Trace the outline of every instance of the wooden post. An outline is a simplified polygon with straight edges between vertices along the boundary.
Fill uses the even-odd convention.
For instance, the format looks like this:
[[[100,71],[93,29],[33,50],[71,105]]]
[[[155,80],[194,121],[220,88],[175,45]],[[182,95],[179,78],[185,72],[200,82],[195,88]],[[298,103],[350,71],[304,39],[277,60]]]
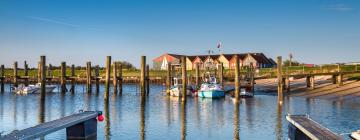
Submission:
[[[311,86],[310,84],[311,89],[315,89],[315,76],[311,76],[310,80]]]
[[[41,83],[41,78],[42,80],[41,76],[42,72],[41,74],[41,63],[39,60],[38,64],[38,68],[37,71],[38,69],[37,74],[38,83]]]
[[[140,75],[140,92],[141,96],[145,95],[145,91],[146,93],[145,88],[145,71],[146,67],[145,69],[146,65],[146,56],[141,56],[141,61],[140,68],[141,72]]]
[[[110,79],[111,67],[111,56],[107,56],[106,61],[106,72],[105,87],[105,91],[104,98],[107,102],[109,98]]]
[[[150,91],[150,79],[149,74],[150,70],[149,65],[146,65],[146,71],[145,69],[146,72],[145,74],[146,80],[145,86],[146,84],[145,88],[146,86],[146,94],[148,95]]]
[[[167,66],[167,70],[166,85],[166,92],[168,96],[170,94],[171,82],[171,63],[168,63]]]
[[[71,78],[72,76],[71,83],[71,93],[74,93],[75,91],[75,66],[74,63],[71,67]]]
[[[61,93],[65,93],[67,91],[66,86],[66,62],[61,62],[61,77],[60,81],[61,85]]]
[[[118,71],[119,74],[118,76],[119,86],[119,93],[121,96],[122,92],[123,88],[122,89],[123,84],[122,69],[122,65],[119,61],[118,68],[119,73]]]
[[[29,84],[29,79],[28,75],[29,77],[28,70],[28,65],[26,61],[24,61],[24,76],[26,76],[24,80],[25,87],[26,86],[30,85]]]
[[[235,71],[234,69],[235,75],[235,80],[234,78],[235,86],[235,97],[236,101],[238,101],[240,92],[240,85],[241,87],[240,82],[240,73],[239,60],[239,56],[237,55],[235,55]]]
[[[335,84],[337,83],[337,76],[336,75],[332,75],[332,83]]]
[[[50,63],[48,66],[48,72],[47,70],[48,74],[47,76],[52,77],[52,65]]]
[[[282,73],[282,58],[283,57],[279,56],[277,58],[277,70],[278,86],[278,103],[281,104],[282,104],[283,100],[283,84],[282,80],[283,82]]]
[[[46,90],[46,56],[41,56],[40,59],[41,79],[41,100],[45,100]]]
[[[337,64],[337,71],[340,72],[341,70],[340,64]]]
[[[96,93],[99,93],[99,75],[100,77],[99,70],[99,65],[96,65],[95,68],[95,81],[96,89]]]
[[[14,63],[13,74],[14,72],[13,77],[14,75],[13,79],[13,83],[14,87],[18,87],[18,64],[16,60]]]
[[[187,84],[187,76],[186,61],[186,56],[182,56],[181,59],[182,76],[182,100],[185,101],[186,101]]]
[[[223,66],[223,63],[220,63],[219,66],[219,82],[222,87],[224,87],[223,80],[223,73],[224,75],[223,68],[224,70]]]
[[[118,85],[117,81],[118,83],[118,79],[117,79],[118,77],[117,73],[119,72],[117,70],[118,66],[118,62],[113,62],[113,73],[112,71],[113,75],[113,88],[114,94],[117,94],[118,90],[117,85]]]
[[[87,93],[91,93],[92,92],[92,88],[91,81],[92,79],[91,74],[92,76],[91,71],[91,62],[87,62],[86,69],[86,74],[87,78],[86,85]]]
[[[342,86],[343,84],[343,74],[341,72],[338,76],[338,86]]]
[[[250,62],[250,74],[249,72],[250,80],[251,92],[254,93],[254,82],[255,84],[254,79],[254,67],[252,62]]]
[[[199,65],[200,64],[196,63],[195,70],[195,75],[196,79],[195,80],[196,84],[196,88],[199,89],[200,89],[200,72]]]
[[[311,87],[311,76],[306,76],[306,83],[307,87]]]
[[[285,88],[287,92],[290,92],[290,80],[289,76],[286,76],[285,80],[284,84],[285,82]]]
[[[5,76],[4,69],[5,69],[4,65],[1,65],[0,76],[0,81],[1,79],[0,86],[0,92],[4,92],[4,80]]]

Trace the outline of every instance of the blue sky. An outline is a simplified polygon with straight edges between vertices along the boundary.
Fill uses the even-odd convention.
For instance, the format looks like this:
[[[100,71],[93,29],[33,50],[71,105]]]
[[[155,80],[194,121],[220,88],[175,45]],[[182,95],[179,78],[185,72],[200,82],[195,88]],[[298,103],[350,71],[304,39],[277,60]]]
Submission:
[[[356,0],[226,0],[147,0],[140,1],[134,0],[99,1],[87,0],[0,0],[0,64],[4,64],[9,67],[16,61],[28,61],[32,67],[36,66],[39,56],[45,54],[49,62],[56,66],[65,60],[68,64],[85,65],[86,61],[91,61],[95,64],[103,65],[107,55],[112,55],[114,60],[128,61],[138,66],[141,55],[146,55],[150,65],[152,59],[166,52],[191,55],[198,54],[206,54],[206,50],[211,49],[218,53],[216,47],[218,42],[222,42],[224,53],[262,52],[271,57],[282,55],[285,59],[291,51],[295,59],[301,62],[318,64],[327,63],[360,61],[360,1]]]

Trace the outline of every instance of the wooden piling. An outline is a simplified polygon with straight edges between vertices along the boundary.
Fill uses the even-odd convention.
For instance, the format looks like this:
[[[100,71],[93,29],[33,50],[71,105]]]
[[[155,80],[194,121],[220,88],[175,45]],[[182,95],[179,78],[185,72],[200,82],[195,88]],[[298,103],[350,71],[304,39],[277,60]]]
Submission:
[[[140,92],[141,96],[145,95],[145,77],[146,61],[146,56],[141,56],[141,62],[140,66],[141,70],[140,77]]]
[[[52,65],[50,63],[48,66],[47,73],[48,71],[47,75],[48,77],[52,77],[53,76],[52,73]]]
[[[196,63],[195,71],[195,75],[196,79],[195,78],[196,88],[199,89],[200,89],[200,72],[199,65],[200,64]]]
[[[106,61],[106,72],[105,87],[105,91],[104,98],[107,102],[109,98],[110,79],[111,67],[111,56],[107,56]]]
[[[99,75],[100,77],[99,70],[99,65],[96,65],[95,68],[95,81],[96,89],[96,93],[99,93]]]
[[[145,75],[146,79],[145,85],[146,89],[146,94],[149,95],[150,89],[150,79],[149,75],[150,71],[149,65],[146,65],[146,70],[144,71],[146,71]]]
[[[222,87],[224,87],[223,81],[223,77],[224,71],[223,73],[224,66],[223,68],[223,63],[220,63],[219,66],[219,74],[218,72],[219,76],[219,82]],[[198,79],[197,78],[197,80],[198,80]]]
[[[118,68],[118,72],[119,70],[118,75],[119,73],[118,77],[119,91],[120,96],[121,95],[123,90],[123,86],[122,88],[123,84],[122,70],[122,66],[120,62],[119,61]]]
[[[71,93],[74,93],[75,91],[75,66],[74,63],[71,67],[71,77],[73,77],[71,80]]]
[[[61,93],[63,93],[67,92],[66,85],[66,62],[61,62],[61,75],[60,79],[61,89]]]
[[[235,55],[235,71],[234,69],[235,75],[235,80],[234,78],[235,84],[235,97],[236,101],[238,101],[240,92],[240,73],[239,60],[239,56],[237,55]]]
[[[181,59],[182,76],[182,100],[184,101],[186,100],[187,84],[187,76],[186,61],[186,56],[182,56]]]
[[[5,73],[4,69],[5,69],[4,65],[1,65],[0,74],[0,92],[4,92],[4,82],[5,74],[4,71]]]
[[[249,76],[251,77],[249,77],[251,89],[251,92],[254,93],[254,83],[255,85],[254,78],[254,74],[255,70],[254,72],[254,67],[252,62],[250,62],[250,71]]]
[[[112,71],[113,75],[113,88],[114,94],[117,94],[118,90],[118,86],[117,88],[118,84],[118,74],[117,76],[118,72],[118,62],[113,62],[113,73]]]
[[[284,87],[288,93],[289,91],[290,93],[290,80],[289,76],[286,76],[284,83],[285,83],[285,87]]]
[[[18,87],[18,65],[17,61],[15,61],[13,67],[14,65],[13,72],[13,77],[14,75],[13,80],[13,85],[14,87]]]
[[[25,78],[24,81],[24,85],[27,86],[29,85],[29,79],[28,75],[29,77],[28,69],[28,65],[26,61],[24,61],[24,74]]]
[[[338,86],[342,86],[343,84],[343,74],[341,72],[338,76],[338,83],[337,81],[338,85]]]
[[[86,69],[86,78],[87,76],[86,85],[87,93],[91,93],[92,92],[92,88],[91,81],[92,79],[91,74],[92,76],[91,71],[91,62],[87,62]]]
[[[172,70],[171,63],[168,63],[167,66],[167,70],[166,85],[166,92],[168,96],[170,94],[171,82],[171,70],[172,72],[171,68]]]
[[[279,56],[277,58],[277,70],[278,86],[278,103],[281,104],[282,104],[283,100],[283,84],[282,80],[283,82],[282,73],[282,58],[283,57]]]
[[[310,87],[311,89],[315,89],[315,76],[311,76],[310,79]]]
[[[44,100],[45,100],[46,90],[46,56],[41,56],[40,59],[41,79],[41,99]]]

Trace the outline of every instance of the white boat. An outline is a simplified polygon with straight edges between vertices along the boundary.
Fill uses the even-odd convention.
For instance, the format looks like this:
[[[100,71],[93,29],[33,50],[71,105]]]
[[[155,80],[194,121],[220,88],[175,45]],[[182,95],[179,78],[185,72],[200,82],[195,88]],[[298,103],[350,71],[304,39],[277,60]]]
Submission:
[[[13,92],[19,94],[39,94],[41,91],[41,83],[38,83],[34,85],[29,85],[27,86],[21,85],[17,87],[14,87]],[[48,93],[53,92],[53,91],[56,87],[56,85],[46,85],[45,88],[45,92]]]
[[[358,130],[356,131],[351,133],[350,136],[352,139],[353,140],[360,140],[360,130]]]
[[[247,98],[248,97],[253,97],[254,96],[252,92],[245,91],[247,90],[242,88],[239,95],[241,97]]]
[[[198,97],[209,98],[214,98],[225,97],[225,92],[222,86],[216,82],[216,78],[214,77],[210,77],[208,82],[208,79],[201,85],[200,90],[199,89],[197,95]]]
[[[180,79],[177,78],[172,79],[174,80],[174,84],[170,89],[170,94],[171,96],[180,97],[182,96],[182,84],[178,84],[178,80]],[[191,86],[188,86],[186,90],[186,94],[187,96],[191,96],[193,94],[193,90]]]

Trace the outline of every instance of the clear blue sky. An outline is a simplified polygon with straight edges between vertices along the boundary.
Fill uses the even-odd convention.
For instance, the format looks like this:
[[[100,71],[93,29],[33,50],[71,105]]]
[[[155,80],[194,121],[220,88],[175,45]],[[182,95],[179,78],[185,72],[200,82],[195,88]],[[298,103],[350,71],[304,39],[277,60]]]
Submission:
[[[149,63],[157,56],[166,52],[182,54],[206,54],[206,50],[212,49],[216,52],[216,44],[222,41],[224,53],[263,52],[270,57],[281,55],[286,59],[290,51],[294,54],[294,58],[300,62],[321,64],[326,63],[360,61],[360,0],[239,0],[235,1],[217,0],[146,0],[142,1],[132,0],[101,1],[83,0],[0,0],[0,63],[10,67],[14,61],[20,61],[22,67],[22,61],[27,60],[33,68],[42,54],[46,55],[50,63],[57,66],[61,61],[65,61],[69,64],[84,65],[86,61],[91,61],[95,64],[104,65],[106,55],[111,55],[116,60],[123,60],[128,61],[138,66],[141,55],[146,55]]]

